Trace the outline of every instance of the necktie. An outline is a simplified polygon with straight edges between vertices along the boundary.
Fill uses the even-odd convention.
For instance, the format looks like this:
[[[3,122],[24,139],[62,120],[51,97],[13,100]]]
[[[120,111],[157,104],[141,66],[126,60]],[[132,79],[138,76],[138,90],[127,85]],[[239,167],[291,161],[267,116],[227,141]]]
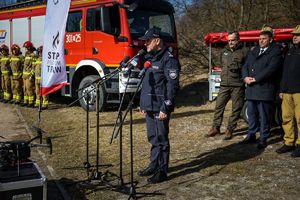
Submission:
[[[264,49],[262,47],[259,54],[260,56],[264,51]]]

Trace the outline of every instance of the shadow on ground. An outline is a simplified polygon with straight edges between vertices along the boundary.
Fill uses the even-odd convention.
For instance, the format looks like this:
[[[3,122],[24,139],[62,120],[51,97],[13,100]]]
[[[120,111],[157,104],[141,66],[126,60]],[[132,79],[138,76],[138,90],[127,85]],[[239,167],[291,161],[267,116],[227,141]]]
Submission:
[[[49,180],[47,183],[47,199],[50,200],[64,200],[68,199],[77,200],[85,200],[87,199],[85,193],[85,191],[78,188],[77,189],[78,180],[77,182],[73,180],[64,178],[63,178],[59,180]]]
[[[190,161],[186,163],[181,164],[169,168],[170,175],[169,180],[173,179],[193,173],[198,172],[201,170],[214,166],[223,166],[213,173],[215,174],[218,173],[227,165],[232,163],[244,161],[255,157],[261,154],[265,150],[258,150],[256,147],[257,144],[243,144],[235,143],[230,145],[212,150],[201,154],[197,156]],[[280,131],[273,133],[269,139],[268,142],[269,145],[276,143],[282,140]],[[237,134],[242,134],[246,132],[242,131]]]
[[[63,178],[59,180],[53,180],[48,182],[47,195],[47,200],[65,200],[69,199],[76,200],[87,200],[90,194],[94,194],[99,191],[103,191],[96,197],[102,199],[115,199],[121,194],[130,196],[131,194],[138,198],[148,197],[161,196],[165,193],[155,192],[146,193],[136,192],[134,195],[132,192],[132,188],[137,189],[138,182],[134,181],[132,187],[130,182],[126,183],[120,184],[120,180],[118,176],[110,172],[105,173],[101,174],[101,178],[97,179],[90,178],[85,180],[79,180],[75,181],[71,179]],[[105,191],[111,191],[118,192],[119,194],[108,192]]]

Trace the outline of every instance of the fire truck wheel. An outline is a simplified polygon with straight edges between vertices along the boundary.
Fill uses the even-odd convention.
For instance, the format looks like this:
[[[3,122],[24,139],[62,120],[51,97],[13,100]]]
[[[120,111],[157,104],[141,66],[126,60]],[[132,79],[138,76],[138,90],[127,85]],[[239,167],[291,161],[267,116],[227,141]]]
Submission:
[[[241,112],[241,117],[246,121],[244,122],[248,123],[248,119],[247,108],[247,101],[245,101]]]
[[[79,88],[85,88],[82,90],[78,91],[78,96],[80,100],[79,100],[81,107],[85,110],[87,110],[87,101],[89,105],[89,111],[96,111],[96,89],[95,91],[96,86],[95,84],[91,85],[90,84],[100,77],[96,75],[90,75],[86,77],[80,82]],[[99,107],[100,112],[103,108],[105,103],[104,98],[105,100],[105,91],[102,85],[101,85],[99,91],[100,89],[99,106]],[[90,99],[89,100],[89,101],[86,100]]]

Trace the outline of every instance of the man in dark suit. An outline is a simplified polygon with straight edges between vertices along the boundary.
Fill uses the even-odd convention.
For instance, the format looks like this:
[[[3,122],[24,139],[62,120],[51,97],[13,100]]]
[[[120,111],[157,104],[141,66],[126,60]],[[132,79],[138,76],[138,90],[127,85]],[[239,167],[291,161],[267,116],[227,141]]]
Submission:
[[[273,30],[269,27],[265,27],[260,31],[259,40],[259,46],[256,47],[250,52],[242,69],[242,73],[243,79],[246,84],[246,98],[248,105],[248,118],[249,126],[247,136],[241,143],[243,144],[254,143],[256,142],[256,133],[259,129],[260,135],[260,139],[257,148],[260,149],[264,149],[267,145],[267,141],[270,131],[270,115],[278,87],[278,81],[276,78],[282,64],[282,56],[280,48],[275,44],[273,42]]]

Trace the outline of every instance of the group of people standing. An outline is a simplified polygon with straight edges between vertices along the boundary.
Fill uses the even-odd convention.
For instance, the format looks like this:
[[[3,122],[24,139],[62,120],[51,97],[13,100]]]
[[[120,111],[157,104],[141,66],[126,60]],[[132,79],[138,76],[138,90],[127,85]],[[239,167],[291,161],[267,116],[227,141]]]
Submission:
[[[232,99],[232,113],[229,119],[224,139],[227,140],[231,139],[242,109],[245,99],[247,102],[247,112],[249,125],[246,137],[239,143],[243,144],[256,143],[256,132],[261,132],[257,146],[258,149],[263,149],[267,147],[267,139],[270,133],[271,116],[277,94],[282,101],[282,125],[284,132],[284,145],[275,151],[278,153],[284,153],[292,151],[291,157],[300,157],[300,137],[296,137],[296,132],[299,133],[300,125],[300,33],[300,25],[297,25],[292,32],[293,38],[293,45],[285,54],[281,49],[273,40],[273,30],[269,27],[263,27],[259,35],[259,44],[250,50],[247,50],[239,44],[239,32],[230,32],[228,35],[228,45],[222,54],[221,63],[222,67],[221,78],[221,87],[216,102],[216,106],[213,123],[212,127],[206,136],[211,137],[221,134],[220,129],[226,104]]]
[[[36,50],[34,46],[30,41],[26,41],[22,46],[26,49],[25,58],[22,54],[20,48],[16,43],[11,46],[11,55],[9,52],[9,47],[4,44],[0,46],[0,67],[1,81],[0,90],[3,94],[2,95],[1,102],[6,103],[19,104],[22,106],[34,107],[38,107],[41,103],[43,109],[47,108],[49,103],[48,96],[44,96],[40,98],[40,89],[41,73],[42,55],[42,51],[43,47],[41,46]],[[36,54],[33,52],[36,51]]]

